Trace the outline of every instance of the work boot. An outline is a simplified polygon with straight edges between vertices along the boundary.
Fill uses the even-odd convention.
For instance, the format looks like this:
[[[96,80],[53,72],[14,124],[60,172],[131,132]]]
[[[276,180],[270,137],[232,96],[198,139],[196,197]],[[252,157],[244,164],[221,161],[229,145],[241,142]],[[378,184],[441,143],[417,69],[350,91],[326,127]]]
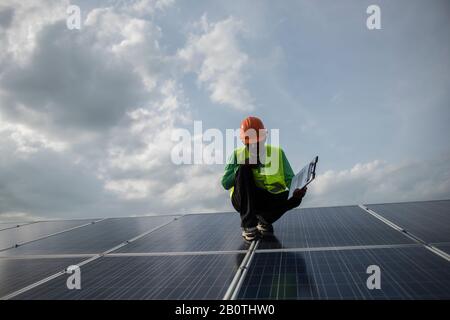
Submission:
[[[266,236],[266,235],[268,236],[273,235],[274,231],[272,224],[267,224],[260,222],[259,222],[257,226],[258,231],[263,235]]]
[[[257,239],[259,235],[257,227],[252,227],[250,228],[243,228],[242,235],[243,238],[247,241],[253,241]]]

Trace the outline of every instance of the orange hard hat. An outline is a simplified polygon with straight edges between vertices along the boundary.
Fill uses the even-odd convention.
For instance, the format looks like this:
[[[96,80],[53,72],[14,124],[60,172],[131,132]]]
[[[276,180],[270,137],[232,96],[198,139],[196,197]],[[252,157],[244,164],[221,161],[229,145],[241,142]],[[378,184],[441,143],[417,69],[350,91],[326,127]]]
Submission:
[[[262,121],[258,117],[250,116],[246,118],[241,122],[240,131],[240,137],[241,141],[245,144],[250,144],[258,142],[265,140],[267,132]]]

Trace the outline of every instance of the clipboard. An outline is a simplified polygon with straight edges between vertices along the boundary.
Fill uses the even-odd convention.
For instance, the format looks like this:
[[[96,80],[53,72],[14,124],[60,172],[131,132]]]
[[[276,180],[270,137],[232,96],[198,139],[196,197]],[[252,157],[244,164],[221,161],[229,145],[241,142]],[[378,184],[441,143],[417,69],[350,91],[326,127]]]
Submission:
[[[315,172],[318,160],[318,156],[316,156],[312,161],[300,170],[300,172],[295,175],[291,182],[291,186],[290,186],[288,199],[292,197],[294,190],[303,188],[313,181],[316,175],[316,173]]]

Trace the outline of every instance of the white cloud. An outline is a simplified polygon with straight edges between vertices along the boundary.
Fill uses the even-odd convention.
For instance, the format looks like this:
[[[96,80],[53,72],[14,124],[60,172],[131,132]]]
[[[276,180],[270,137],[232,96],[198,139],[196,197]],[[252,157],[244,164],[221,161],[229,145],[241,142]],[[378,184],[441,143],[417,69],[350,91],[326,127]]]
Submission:
[[[159,11],[159,13],[171,7],[175,2],[175,0],[110,0],[111,4],[116,8],[121,9],[130,14],[142,16],[147,14],[152,15]]]
[[[58,141],[57,139],[51,138],[23,124],[5,123],[0,118],[0,134],[2,137],[0,141],[9,139],[16,144],[16,153],[23,155],[34,153],[43,148],[58,152],[62,152],[67,149],[68,145],[63,141]],[[1,144],[0,149],[1,151]]]
[[[6,212],[4,213],[0,213],[0,222],[11,222],[30,221],[34,221],[45,220],[45,218],[40,216],[33,215],[25,212]]]
[[[64,19],[40,20],[41,28],[33,34],[33,45],[28,49],[26,59],[19,62],[12,56],[1,56],[0,93],[1,136],[0,147],[3,155],[0,164],[0,213],[21,212],[28,215],[52,217],[62,214],[67,217],[128,215],[167,212],[214,207],[223,194],[219,190],[219,180],[208,170],[195,170],[195,174],[188,166],[175,166],[170,160],[172,130],[192,122],[182,84],[174,77],[172,61],[178,59],[165,53],[158,43],[163,39],[161,29],[150,19],[136,15],[125,5],[117,7],[97,8],[87,14],[81,32],[67,30]],[[19,37],[13,46],[22,41],[27,42],[28,35],[22,32],[28,17],[23,13],[22,20],[14,19],[5,33]],[[149,1],[161,11],[172,1]],[[37,3],[32,3],[29,7],[19,9],[32,15],[30,11]],[[178,191],[180,184],[186,188],[185,192]],[[211,189],[212,179],[216,179],[216,186]]]
[[[161,98],[146,106],[130,111],[127,115],[130,121],[128,126],[117,128],[115,134],[120,138],[112,138],[108,151],[109,155],[108,160],[108,167],[123,170],[156,170],[160,167],[170,165],[169,158],[170,152],[173,145],[171,138],[172,131],[176,129],[177,124],[190,120],[186,104],[183,100],[182,90],[178,89],[173,79],[163,83],[159,89]]]
[[[121,138],[112,140],[109,150],[109,156],[104,170],[105,182],[105,188],[114,192],[125,200],[145,199],[149,201],[157,201],[158,205],[153,207],[160,207],[173,212],[181,212],[204,211],[208,208],[221,208],[219,199],[226,199],[225,192],[220,185],[221,170],[204,166],[176,165],[172,163],[170,155],[175,143],[171,138],[172,132],[178,128],[178,124],[192,123],[188,110],[188,106],[183,96],[183,92],[174,81],[167,81],[160,87],[160,99],[147,106],[136,109],[128,113],[130,124],[114,134]],[[122,178],[135,176],[140,177],[134,179]]]
[[[276,62],[290,63],[288,54],[279,55],[288,48],[275,41],[256,45],[276,44],[280,46],[269,60],[251,60],[245,52],[240,38],[245,31],[241,20],[232,17],[211,23],[205,15],[197,23],[197,30],[184,39],[183,30],[178,30],[186,21],[160,21],[166,10],[171,10],[170,18],[184,16],[185,7],[173,8],[173,0],[106,1],[109,6],[83,12],[84,23],[80,31],[67,30],[65,22],[67,1],[6,1],[0,4],[0,153],[0,218],[27,219],[32,216],[59,217],[113,216],[202,211],[232,210],[227,192],[219,185],[223,167],[211,166],[176,166],[171,161],[172,131],[191,125],[193,120],[189,104],[190,92],[183,86],[186,72],[196,73],[198,82],[204,88],[213,102],[242,111],[252,110],[254,101],[246,86],[248,78],[247,69],[251,63],[260,70],[274,71],[274,67],[264,69],[264,65]],[[312,185],[303,205],[323,206],[336,204],[440,198],[449,194],[448,158],[432,162],[395,164],[374,161],[341,171],[332,170],[320,175]],[[292,125],[290,133],[300,130],[304,133],[326,127],[326,119],[319,127],[305,111],[304,116],[287,119]],[[284,78],[273,77],[269,86],[275,99],[284,98],[293,108],[300,104],[293,94],[289,101],[282,93],[293,89],[284,86]],[[205,114],[203,121],[222,117]],[[266,116],[275,118],[278,111]],[[308,112],[315,113],[312,107]]]
[[[344,205],[404,201],[439,199],[446,199],[450,193],[450,172],[448,168],[449,155],[440,158],[422,162],[411,161],[399,164],[392,164],[378,160],[362,164],[358,163],[349,169],[338,171],[330,170],[318,175],[317,179],[308,188],[308,194],[302,206],[321,206]]]
[[[245,87],[246,74],[245,73],[245,67],[248,62],[248,55],[242,52],[239,46],[238,37],[242,29],[242,23],[232,17],[215,23],[209,23],[205,14],[198,24],[201,26],[203,33],[199,35],[191,34],[188,42],[185,48],[179,50],[178,55],[186,64],[186,69],[197,73],[199,82],[207,87],[212,101],[221,104],[225,104],[242,111],[249,111],[254,109],[253,103],[253,99],[248,91]]]
[[[225,192],[219,183],[222,172],[211,170],[207,167],[203,166],[188,166],[177,172],[180,179],[163,192],[162,199],[166,204],[171,206],[176,205],[189,209],[190,205],[193,208],[204,208],[206,203],[217,200],[218,197],[225,194]],[[216,202],[213,206],[217,209],[218,205]]]
[[[141,179],[124,179],[120,180],[106,181],[105,184],[105,189],[112,191],[116,193],[120,196],[128,200],[138,199],[142,199],[148,197],[150,192],[152,188],[156,188],[157,187],[156,183],[149,180]]]
[[[158,10],[164,10],[170,7],[174,4],[175,0],[138,0],[132,7],[135,12],[140,12],[153,13]]]
[[[37,36],[43,27],[66,17],[66,9],[70,1],[34,0],[23,1],[17,0],[5,0],[0,5],[0,10],[3,8],[13,8],[11,27],[9,27],[1,50],[10,55],[17,63],[24,64],[28,60],[30,55],[36,47]]]

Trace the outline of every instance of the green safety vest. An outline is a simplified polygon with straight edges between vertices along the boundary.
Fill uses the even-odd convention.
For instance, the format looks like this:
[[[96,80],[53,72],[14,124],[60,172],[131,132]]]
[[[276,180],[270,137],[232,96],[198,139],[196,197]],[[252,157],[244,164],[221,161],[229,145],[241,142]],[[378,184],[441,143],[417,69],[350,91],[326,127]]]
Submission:
[[[265,144],[265,161],[263,158],[262,164],[257,168],[252,169],[256,186],[272,193],[280,193],[286,191],[290,186],[294,174],[290,165],[282,149],[268,144]],[[244,163],[245,159],[249,159],[250,155],[250,151],[245,146],[234,150],[234,151],[225,168],[225,172],[222,178],[222,184],[225,189],[230,189],[230,194],[232,194],[234,187],[234,182],[235,174],[238,169],[240,164]]]

